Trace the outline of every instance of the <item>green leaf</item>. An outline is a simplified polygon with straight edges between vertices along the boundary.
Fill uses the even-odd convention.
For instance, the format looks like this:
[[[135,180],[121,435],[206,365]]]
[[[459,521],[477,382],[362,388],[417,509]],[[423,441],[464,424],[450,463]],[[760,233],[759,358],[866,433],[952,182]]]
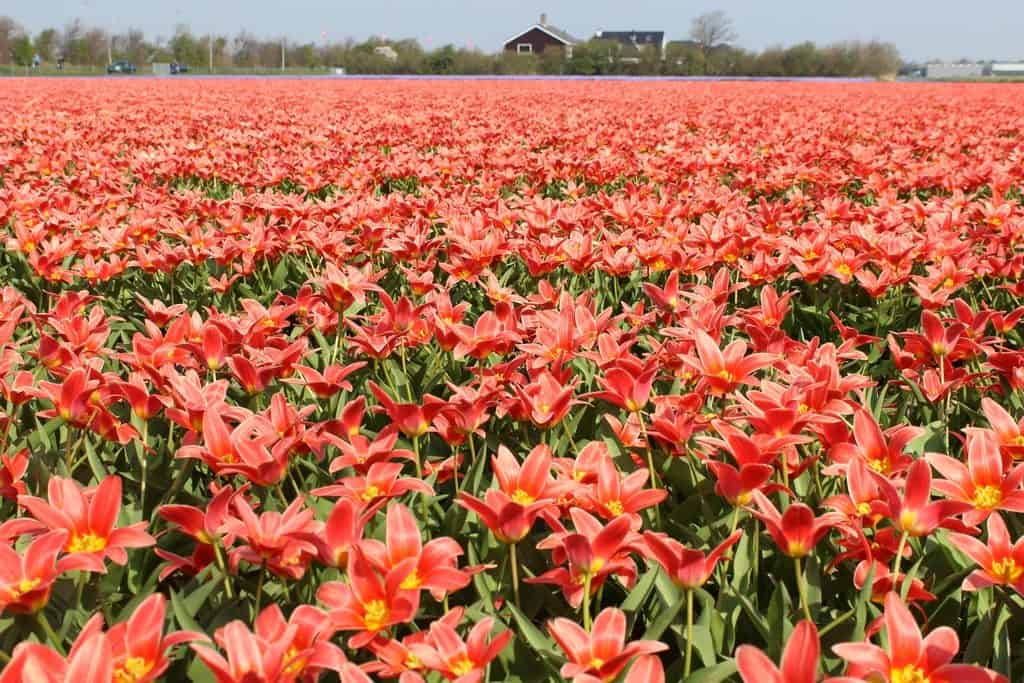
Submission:
[[[507,607],[515,622],[518,629],[518,634],[522,636],[530,647],[536,652],[544,657],[557,659],[560,657],[555,650],[552,641],[543,634],[533,623],[533,622],[511,603],[507,603]]]
[[[282,258],[273,272],[272,281],[275,290],[279,291],[283,289],[287,278],[289,268],[288,267],[289,260]]]
[[[859,592],[856,607],[856,619],[854,629],[850,639],[856,642],[862,641],[865,636],[865,631],[867,623],[868,609],[872,595],[873,587],[873,581],[875,574],[875,567],[871,566],[867,576],[863,585]]]
[[[185,606],[189,611],[190,616],[194,617],[205,603],[210,594],[216,589],[222,585],[219,581],[214,580],[212,576],[208,575],[205,582],[192,592],[183,601]]]
[[[653,588],[656,580],[659,569],[656,565],[647,571],[630,592],[620,606],[620,607],[628,616],[634,612],[643,604]]]
[[[199,632],[204,632],[201,626],[197,623],[189,612],[182,599],[176,591],[172,590],[170,592],[172,611],[180,628],[186,630],[191,630]]]
[[[474,573],[472,579],[473,583],[481,600],[484,604],[483,610],[492,615],[494,608],[494,599],[493,594],[488,584],[488,580],[484,572]],[[468,561],[474,565],[479,564],[479,559],[475,544],[471,542],[466,543]]]
[[[686,679],[685,683],[720,683],[726,680],[736,672],[737,668],[734,660],[728,660],[693,673]]]
[[[775,662],[781,657],[783,646],[789,636],[788,631],[791,627],[786,618],[787,610],[790,600],[783,581],[777,582],[768,606],[767,619],[769,628],[767,653]]]
[[[107,477],[107,469],[97,455],[94,448],[92,446],[88,437],[83,439],[89,465],[97,482],[101,482]]]
[[[769,641],[771,628],[767,619],[760,611],[755,608],[747,596],[734,592],[731,594],[739,603],[743,611],[765,641]]]
[[[997,615],[996,611],[990,610],[976,626],[968,642],[963,659],[964,663],[973,663],[983,665],[987,665],[992,656],[994,647],[995,627]]]
[[[656,618],[648,627],[643,636],[643,640],[659,640],[661,636],[674,622],[677,616],[683,608],[686,601],[682,595],[680,598],[660,612]]]

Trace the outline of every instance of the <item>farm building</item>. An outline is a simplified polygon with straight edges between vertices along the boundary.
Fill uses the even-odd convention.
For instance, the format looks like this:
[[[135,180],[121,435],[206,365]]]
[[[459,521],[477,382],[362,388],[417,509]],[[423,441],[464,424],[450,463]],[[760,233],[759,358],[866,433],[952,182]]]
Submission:
[[[934,79],[981,78],[984,74],[984,65],[979,63],[930,63],[926,65],[925,72],[926,78]]]
[[[566,57],[571,57],[573,47],[581,41],[566,32],[547,23],[547,14],[541,14],[539,22],[505,41],[504,50],[524,54],[540,54],[548,49],[559,49],[564,51]]]
[[[991,65],[991,75],[995,77],[1024,77],[1024,62],[996,62]]]
[[[598,30],[594,38],[605,40],[611,40],[619,43],[631,53],[638,53],[643,50],[655,50],[659,56],[663,55],[665,44],[665,33],[661,31],[608,31]]]

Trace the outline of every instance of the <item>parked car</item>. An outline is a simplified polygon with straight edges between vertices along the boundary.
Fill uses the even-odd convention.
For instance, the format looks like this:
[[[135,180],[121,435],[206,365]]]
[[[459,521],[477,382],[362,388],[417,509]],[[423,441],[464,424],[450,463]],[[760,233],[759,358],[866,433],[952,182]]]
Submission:
[[[170,64],[170,74],[181,74],[188,73],[189,69],[188,64],[174,62]]]
[[[107,66],[107,74],[131,74],[136,72],[136,66],[132,62],[121,60],[123,61],[117,61],[112,63]]]

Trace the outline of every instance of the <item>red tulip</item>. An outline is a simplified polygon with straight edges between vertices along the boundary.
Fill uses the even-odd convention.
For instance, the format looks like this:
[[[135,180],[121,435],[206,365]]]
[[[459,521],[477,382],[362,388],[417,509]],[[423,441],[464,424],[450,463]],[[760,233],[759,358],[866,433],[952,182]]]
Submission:
[[[1024,538],[1018,539],[1012,546],[1005,522],[997,512],[988,517],[987,529],[988,533],[987,544],[971,536],[960,533],[950,533],[949,538],[950,543],[977,563],[981,569],[976,570],[963,581],[964,591],[976,591],[993,585],[1010,586],[1020,593],[1024,594]]]
[[[644,539],[651,557],[660,565],[671,580],[678,586],[687,590],[694,590],[702,586],[707,582],[724,553],[737,543],[742,535],[743,531],[736,531],[720,544],[707,556],[701,551],[688,548],[663,533],[655,532],[644,533]]]
[[[155,544],[155,539],[144,531],[147,523],[141,522],[126,527],[114,528],[121,505],[121,478],[115,475],[106,477],[94,490],[83,490],[75,481],[52,476],[48,485],[49,502],[33,496],[19,496],[19,504],[26,508],[30,514],[51,530],[62,529],[69,533],[63,550],[71,555],[90,555],[100,559],[106,558],[123,566],[127,561],[126,549],[147,547]]]
[[[757,353],[746,355],[747,347],[746,343],[740,340],[730,343],[723,352],[716,342],[704,330],[696,329],[694,335],[699,362],[684,359],[699,374],[712,393],[717,394],[730,393],[741,385],[751,383],[753,372],[772,363],[776,359],[772,354]]]
[[[564,618],[557,618],[548,622],[547,627],[552,636],[570,660],[561,669],[560,675],[577,683],[587,683],[594,680],[603,681],[613,680],[636,657],[657,653],[669,649],[665,644],[655,641],[642,640],[625,643],[626,618],[623,612],[615,608],[606,608],[595,617],[592,632],[588,633],[576,623]]]
[[[357,649],[366,645],[380,633],[395,625],[412,621],[419,606],[419,590],[402,589],[401,584],[409,576],[416,564],[414,557],[407,559],[386,573],[383,579],[375,572],[372,565],[358,548],[354,548],[349,557],[347,570],[348,584],[337,581],[322,584],[317,593],[317,598],[329,608],[332,622],[337,630],[358,632],[347,641],[350,648]]]
[[[797,625],[786,644],[782,657],[781,666],[777,667],[761,650],[749,645],[741,645],[736,652],[736,665],[743,683],[817,683],[820,652],[820,644],[815,623],[805,620]]]
[[[887,650],[869,643],[845,643],[833,646],[833,651],[850,664],[849,675],[864,678],[874,675],[889,683],[927,682],[932,683],[1007,683],[1005,678],[979,666],[949,663],[959,650],[959,640],[955,632],[947,627],[936,628],[924,639],[910,612],[896,592],[886,595],[884,621],[889,645]]]
[[[946,455],[935,453],[926,454],[926,460],[945,478],[936,480],[932,484],[932,488],[952,500],[968,504],[973,508],[963,512],[962,518],[965,524],[974,526],[983,521],[996,510],[1024,512],[1024,490],[1020,489],[1024,477],[1024,463],[1010,469],[1006,467],[997,442],[986,432],[975,432],[968,435],[966,442],[967,465]]]
[[[67,556],[58,560],[58,556],[66,544],[68,533],[62,529],[37,536],[20,555],[11,545],[0,542],[0,612],[23,613],[34,613],[46,606],[49,601],[53,585],[64,571],[73,570],[103,571],[102,563],[96,557],[80,555]]]
[[[362,541],[359,547],[380,573],[385,574],[401,566],[409,570],[407,576],[403,577],[400,586],[404,590],[429,590],[438,601],[447,593],[463,588],[469,583],[471,576],[457,569],[457,559],[464,551],[454,539],[447,537],[434,538],[423,545],[416,519],[407,507],[396,503],[389,507],[386,516],[386,543],[370,539]],[[409,559],[414,560],[410,568]]]
[[[264,566],[276,576],[294,579],[301,578],[312,559],[319,553],[316,541],[322,530],[322,524],[314,519],[314,510],[304,508],[304,499],[298,498],[282,513],[270,510],[257,516],[243,495],[232,500],[236,516],[227,516],[221,527],[224,533],[230,534],[243,542],[242,546],[231,549],[229,553],[231,568],[235,571],[241,559],[251,564]]]
[[[888,515],[897,530],[913,537],[928,536],[935,528],[947,523],[952,516],[967,511],[973,507],[970,503],[949,500],[930,502],[932,483],[931,469],[925,460],[915,460],[909,469],[901,496],[892,483],[880,475],[875,475],[888,507]]]
[[[780,514],[773,504],[759,491],[753,491],[753,500],[759,509],[751,511],[762,521],[780,550],[784,554],[793,558],[802,558],[810,554],[814,547],[827,532],[844,521],[843,516],[836,513],[828,513],[816,518],[812,509],[801,503],[794,503],[787,508],[784,514]]]
[[[495,622],[491,617],[485,617],[474,626],[465,640],[461,638],[450,623],[444,620],[438,620],[431,624],[427,642],[411,644],[410,652],[429,669],[440,672],[449,680],[466,681],[477,681],[482,680],[488,666],[502,651],[513,638],[513,631],[505,630],[488,642],[488,637]]]

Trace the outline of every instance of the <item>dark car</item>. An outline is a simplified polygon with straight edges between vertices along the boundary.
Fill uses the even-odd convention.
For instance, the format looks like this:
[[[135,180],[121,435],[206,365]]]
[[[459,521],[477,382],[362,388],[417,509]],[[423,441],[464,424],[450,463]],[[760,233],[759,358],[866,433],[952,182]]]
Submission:
[[[130,74],[136,72],[136,66],[130,62],[122,60],[122,61],[113,62],[107,66],[107,74]]]
[[[181,74],[188,73],[189,69],[188,64],[174,62],[170,64],[170,74]]]

